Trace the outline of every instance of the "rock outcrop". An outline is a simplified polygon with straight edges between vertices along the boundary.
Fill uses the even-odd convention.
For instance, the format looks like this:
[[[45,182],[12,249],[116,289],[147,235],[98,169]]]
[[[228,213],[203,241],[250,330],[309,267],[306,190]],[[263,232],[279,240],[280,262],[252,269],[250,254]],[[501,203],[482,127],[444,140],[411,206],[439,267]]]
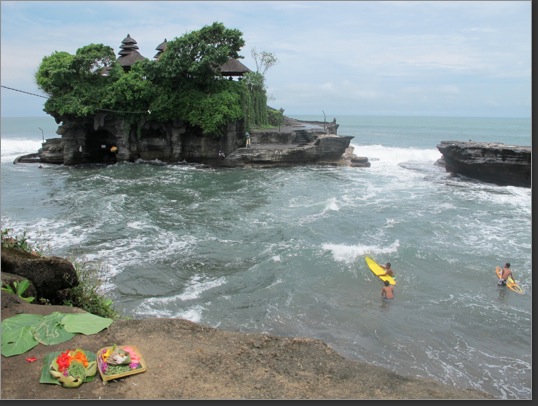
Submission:
[[[103,113],[90,118],[56,118],[57,122],[62,124],[57,131],[61,138],[46,139],[37,154],[30,154],[17,158],[14,163],[24,162],[72,165],[93,163],[106,164],[124,161],[160,161],[166,163],[192,163],[231,167],[251,165],[266,167],[317,164],[359,166],[370,166],[366,157],[360,158],[353,155],[350,142],[354,137],[336,135],[338,125],[334,119],[332,123],[304,122],[287,118],[283,126],[270,130],[252,130],[252,144],[247,149],[243,120],[228,125],[222,136],[205,136],[198,130],[180,121],[158,124],[143,120],[134,124]]]
[[[343,157],[349,147],[352,136],[340,136],[328,133],[321,127],[306,128],[297,123],[296,128],[287,128],[273,131],[259,130],[252,131],[251,142],[250,146],[237,149],[220,162],[222,166],[246,166],[253,165],[260,167],[290,166],[307,164],[346,165],[350,163]]]
[[[57,123],[62,123],[57,131],[61,138],[47,139],[38,152],[41,163],[72,165],[93,163],[102,164],[116,163],[121,161],[158,160],[167,163],[186,161],[196,163],[215,162],[218,158],[218,151],[231,152],[242,145],[244,136],[243,121],[228,124],[222,136],[204,136],[197,130],[180,121],[164,123],[154,123],[141,118],[136,124],[105,113],[101,113],[89,118],[74,118],[66,117],[56,118]],[[26,162],[25,157],[20,157],[17,162]]]
[[[30,285],[24,296],[35,296],[37,301],[44,299],[47,303],[56,304],[62,304],[67,295],[66,290],[77,286],[79,282],[77,274],[73,264],[66,259],[60,257],[50,256],[41,256],[33,254],[18,249],[3,246],[1,252],[1,274],[2,284],[10,284],[14,281],[19,281],[22,279],[26,279],[30,281]]]
[[[442,141],[436,148],[444,155],[437,163],[444,166],[448,172],[465,176],[489,183],[506,186],[531,187],[531,173],[532,151],[530,146],[516,146],[499,143],[479,142]]]

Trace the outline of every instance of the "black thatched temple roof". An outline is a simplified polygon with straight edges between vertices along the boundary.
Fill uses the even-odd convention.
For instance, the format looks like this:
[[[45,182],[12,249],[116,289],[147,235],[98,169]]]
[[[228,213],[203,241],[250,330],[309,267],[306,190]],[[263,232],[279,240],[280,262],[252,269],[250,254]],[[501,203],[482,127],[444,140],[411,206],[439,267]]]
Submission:
[[[139,48],[136,41],[127,34],[127,37],[122,41],[121,50],[118,54],[120,55],[117,60],[120,65],[125,68],[130,68],[136,61],[147,59],[137,51]]]
[[[141,55],[138,51],[133,51],[129,53],[130,54],[120,56],[117,60],[118,63],[124,67],[129,67],[133,65],[136,61],[147,59]]]
[[[166,49],[167,47],[167,42],[166,37],[163,42],[156,47],[156,50],[158,50],[158,53],[153,57],[157,60]]]
[[[248,68],[238,60],[230,58],[227,62],[222,65],[220,69],[222,76],[241,76],[246,73],[252,71]]]
[[[123,39],[121,49],[118,53],[119,56],[117,60],[124,69],[129,69],[136,61],[147,59],[138,52],[137,40],[135,40],[127,33],[127,37]],[[220,67],[220,71],[223,76],[237,76],[241,77],[244,74],[252,71],[238,60],[230,58],[229,60]],[[168,44],[165,38],[164,41],[156,47],[157,53],[153,58],[158,59],[166,49]]]

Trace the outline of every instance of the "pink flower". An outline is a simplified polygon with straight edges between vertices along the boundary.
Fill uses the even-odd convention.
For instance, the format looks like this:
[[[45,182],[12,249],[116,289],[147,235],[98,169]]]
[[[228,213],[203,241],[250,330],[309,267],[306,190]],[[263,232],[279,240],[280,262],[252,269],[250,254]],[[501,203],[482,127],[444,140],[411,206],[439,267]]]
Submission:
[[[128,353],[129,353],[131,360],[131,365],[136,365],[137,367],[140,361],[140,358],[136,352],[133,348],[128,346],[124,346],[123,349],[125,351]],[[133,367],[131,366],[131,368],[135,368]]]

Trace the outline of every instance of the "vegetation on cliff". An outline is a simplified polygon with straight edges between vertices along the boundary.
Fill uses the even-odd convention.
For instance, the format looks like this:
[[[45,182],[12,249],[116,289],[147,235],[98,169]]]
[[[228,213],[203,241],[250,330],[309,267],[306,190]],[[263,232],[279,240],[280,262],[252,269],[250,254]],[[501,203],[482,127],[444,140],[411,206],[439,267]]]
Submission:
[[[240,59],[239,51],[245,44],[240,30],[227,28],[221,23],[216,23],[191,32],[167,42],[167,47],[157,60],[139,60],[129,69],[124,70],[117,60],[112,47],[101,44],[91,44],[78,49],[75,55],[57,51],[43,58],[35,76],[37,84],[49,97],[45,104],[44,111],[53,116],[59,117],[63,116],[86,117],[102,112],[115,114],[136,125],[142,121],[163,122],[179,120],[201,129],[204,134],[221,135],[226,124],[244,118],[248,128],[267,125],[271,116],[273,125],[278,125],[282,112],[268,112],[263,72],[248,72],[242,81],[227,80],[220,73],[219,68],[230,59]],[[257,60],[265,70],[277,61],[270,53],[256,54]]]

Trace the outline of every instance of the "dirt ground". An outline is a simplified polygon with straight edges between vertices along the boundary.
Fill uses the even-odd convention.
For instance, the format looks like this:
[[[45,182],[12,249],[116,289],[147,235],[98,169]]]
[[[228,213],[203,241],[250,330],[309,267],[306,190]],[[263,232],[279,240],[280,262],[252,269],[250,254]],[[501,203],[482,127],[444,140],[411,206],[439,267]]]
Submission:
[[[116,320],[106,329],[95,335],[78,334],[69,341],[53,346],[38,345],[26,353],[10,357],[1,357],[1,399],[133,399],[162,400],[166,399],[217,400],[242,399],[492,399],[491,395],[464,388],[458,388],[423,379],[413,379],[401,376],[379,367],[343,358],[322,341],[308,338],[291,338],[224,331],[199,325],[186,320],[153,318],[140,320]],[[112,344],[137,346],[147,364],[147,371],[117,380],[103,382],[99,376],[92,382],[88,382],[75,389],[67,389],[57,385],[39,383],[44,358],[49,352],[80,348],[94,352]],[[55,311],[63,313],[83,312],[70,307],[27,304],[14,295],[2,293],[1,320],[22,313],[47,315]],[[37,361],[29,363],[26,357],[36,357]]]

